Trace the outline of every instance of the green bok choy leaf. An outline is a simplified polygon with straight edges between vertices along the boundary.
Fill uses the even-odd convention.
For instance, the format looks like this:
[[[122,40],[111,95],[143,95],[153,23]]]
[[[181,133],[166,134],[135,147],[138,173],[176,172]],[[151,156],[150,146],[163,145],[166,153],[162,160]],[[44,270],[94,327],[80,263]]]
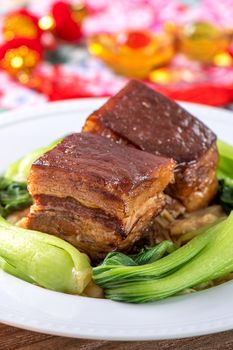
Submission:
[[[5,176],[0,177],[0,216],[6,217],[13,212],[19,210],[29,207],[32,203],[32,199],[27,189],[27,180],[32,163],[42,155],[57,145],[61,140],[58,140],[46,147],[42,147],[27,154],[27,155],[13,163],[8,167],[4,175]]]
[[[168,240],[165,240],[153,247],[144,247],[139,253],[132,255],[131,256],[131,257],[135,262],[138,265],[142,265],[155,262],[156,261],[160,259],[164,256],[169,254],[176,250],[174,243]]]
[[[98,266],[93,269],[93,277],[96,283],[104,288],[112,287],[119,284],[119,283],[133,281],[131,282],[142,281],[160,278],[170,273],[192,259],[206,246],[210,239],[212,235],[213,235],[211,231],[207,231],[200,235],[196,237],[185,245],[159,260],[153,262],[148,264],[136,266],[121,266],[114,264],[106,264],[106,262]]]
[[[224,179],[229,185],[233,185],[233,146],[230,145],[218,139],[217,143],[218,149],[220,156],[220,158],[218,168],[218,172],[217,174],[219,179]]]
[[[211,280],[224,276],[233,271],[233,212],[229,217],[216,225],[209,228],[184,246],[167,256],[153,263],[139,266],[99,266],[93,269],[93,274],[95,282],[103,287],[107,298],[118,301],[137,303],[141,303],[158,300],[178,293],[186,289]]]
[[[78,294],[82,293],[85,288],[91,280],[91,268],[88,257],[84,254],[80,252],[70,244],[54,236],[39,232],[24,229],[10,224],[2,218],[0,218],[0,267],[5,271],[17,277],[40,286],[53,290],[67,293]]]
[[[106,265],[104,266],[115,265],[134,266],[146,264],[153,262],[158,260],[164,256],[172,252],[176,249],[175,245],[170,241],[169,240],[165,240],[153,247],[144,247],[139,253],[131,255],[127,255],[120,252],[112,252],[108,253],[106,257],[102,263],[101,266]]]
[[[6,217],[13,212],[19,210],[26,208],[32,204],[32,199],[27,189],[27,188],[26,184],[13,181],[7,179],[3,177],[0,177],[0,215],[4,217]]]
[[[218,173],[217,173],[219,181],[219,201],[225,211],[225,212],[229,214],[232,209],[233,211],[233,146],[232,146],[221,141],[219,139],[217,143],[220,156],[219,166],[218,167]]]

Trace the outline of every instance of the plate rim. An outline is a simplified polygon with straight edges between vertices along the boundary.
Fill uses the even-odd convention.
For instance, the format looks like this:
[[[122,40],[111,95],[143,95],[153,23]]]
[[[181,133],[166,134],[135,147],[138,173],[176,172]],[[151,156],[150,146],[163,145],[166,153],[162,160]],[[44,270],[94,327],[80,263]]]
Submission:
[[[90,98],[86,98],[74,99],[58,101],[54,101],[42,103],[38,105],[32,106],[25,106],[20,108],[7,111],[2,111],[0,114],[0,128],[7,126],[14,123],[25,121],[30,119],[31,120],[38,117],[38,115],[45,114],[43,113],[49,114],[55,111],[59,113],[62,113],[68,109],[72,111],[73,110],[80,106],[82,110],[86,110],[87,102],[91,107],[96,106],[96,102],[101,105],[107,101],[108,97],[94,97]],[[228,119],[233,112],[223,108],[209,106],[202,104],[183,101],[175,101],[186,109],[195,108],[204,110],[209,111],[215,111],[221,114]],[[4,121],[4,117],[8,119]]]

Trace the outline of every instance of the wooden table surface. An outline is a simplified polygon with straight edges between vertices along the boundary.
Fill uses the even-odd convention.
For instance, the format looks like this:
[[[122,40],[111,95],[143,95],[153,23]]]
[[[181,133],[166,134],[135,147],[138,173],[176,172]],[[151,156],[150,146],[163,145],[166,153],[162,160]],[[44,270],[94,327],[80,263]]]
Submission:
[[[0,324],[0,350],[12,350],[16,349],[25,350],[76,350],[74,349],[83,350],[169,350],[233,350],[233,331],[220,333],[212,335],[178,340],[144,342],[122,342],[102,341],[98,341],[78,339],[74,339],[54,336],[27,331],[12,327]]]

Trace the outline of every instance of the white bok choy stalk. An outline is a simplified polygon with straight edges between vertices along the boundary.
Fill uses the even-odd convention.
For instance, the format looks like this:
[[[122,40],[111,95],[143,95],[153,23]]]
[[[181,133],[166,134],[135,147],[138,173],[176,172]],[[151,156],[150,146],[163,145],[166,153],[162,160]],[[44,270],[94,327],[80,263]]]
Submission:
[[[62,292],[74,294],[81,294],[84,290],[91,280],[92,269],[89,262],[89,258],[84,254],[80,252],[70,244],[61,239],[51,235],[35,231],[27,230],[13,225],[0,217],[0,267],[5,271],[21,279],[52,290]]]

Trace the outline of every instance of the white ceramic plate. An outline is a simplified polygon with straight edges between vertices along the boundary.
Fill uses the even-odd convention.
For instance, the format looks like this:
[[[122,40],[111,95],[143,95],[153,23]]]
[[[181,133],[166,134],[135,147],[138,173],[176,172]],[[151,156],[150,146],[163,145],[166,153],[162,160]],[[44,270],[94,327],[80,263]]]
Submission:
[[[175,338],[206,334],[221,331],[233,329],[233,306],[232,302],[233,286],[232,282],[204,291],[189,295],[173,297],[159,302],[141,305],[125,304],[102,299],[92,299],[53,292],[24,282],[1,271],[0,276],[0,321],[11,325],[42,332],[66,336],[99,339],[124,340],[149,340]],[[83,100],[55,103],[18,112],[11,112],[0,115],[0,168],[1,172],[8,164],[28,152],[40,146],[48,144],[59,137],[74,131],[79,131],[86,117],[103,103],[103,99],[87,99]],[[222,110],[191,104],[184,104],[187,109],[202,120],[214,130],[221,139],[233,143],[233,113]]]

